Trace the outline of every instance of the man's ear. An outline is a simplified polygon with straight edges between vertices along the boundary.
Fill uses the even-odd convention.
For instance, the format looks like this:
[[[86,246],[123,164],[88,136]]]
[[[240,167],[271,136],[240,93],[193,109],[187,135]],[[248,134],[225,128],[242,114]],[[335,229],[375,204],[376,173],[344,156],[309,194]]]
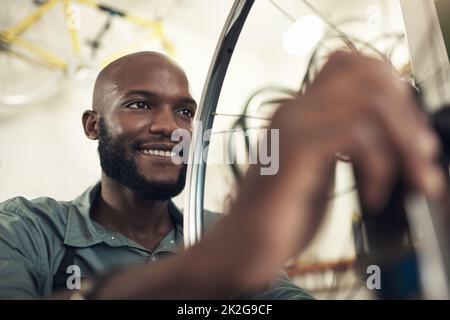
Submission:
[[[91,110],[85,110],[82,116],[82,122],[85,133],[88,138],[92,140],[97,140],[99,136],[99,126],[100,116],[98,112]]]

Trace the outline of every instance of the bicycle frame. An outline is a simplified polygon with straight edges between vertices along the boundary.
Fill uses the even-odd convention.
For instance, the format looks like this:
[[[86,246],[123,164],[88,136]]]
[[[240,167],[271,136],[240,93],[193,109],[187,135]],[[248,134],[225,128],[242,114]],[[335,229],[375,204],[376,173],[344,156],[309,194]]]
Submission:
[[[0,40],[8,45],[15,44],[29,51],[42,60],[49,66],[58,69],[67,69],[67,64],[64,60],[50,52],[20,37],[20,35],[33,26],[44,14],[50,10],[61,1],[70,2],[67,0],[49,0],[35,10],[22,20],[20,21],[14,26],[8,29],[4,30],[0,33]]]
[[[42,60],[50,68],[66,70],[68,66],[66,61],[62,58],[49,51],[30,42],[19,36],[29,29],[46,13],[56,6],[57,4],[62,3],[63,7],[66,25],[68,29],[73,52],[76,57],[80,57],[80,42],[77,27],[69,24],[72,18],[71,8],[74,3],[91,7],[106,12],[111,15],[118,16],[136,25],[152,29],[152,36],[160,40],[165,50],[171,55],[173,54],[173,47],[170,42],[165,39],[163,28],[161,21],[150,20],[146,20],[136,16],[131,15],[127,13],[101,4],[94,0],[48,0],[37,8],[26,17],[20,21],[14,26],[0,32],[0,42],[9,45],[14,44],[25,49],[30,52],[36,57]]]

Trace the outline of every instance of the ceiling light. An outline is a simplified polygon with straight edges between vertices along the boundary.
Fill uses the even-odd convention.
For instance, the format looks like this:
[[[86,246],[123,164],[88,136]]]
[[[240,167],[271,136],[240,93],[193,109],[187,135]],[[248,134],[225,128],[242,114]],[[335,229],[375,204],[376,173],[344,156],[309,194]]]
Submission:
[[[319,42],[323,36],[324,32],[324,27],[321,19],[314,15],[306,15],[301,17],[285,31],[283,36],[282,43],[284,48],[289,54],[296,55],[303,55],[307,53],[315,47]]]

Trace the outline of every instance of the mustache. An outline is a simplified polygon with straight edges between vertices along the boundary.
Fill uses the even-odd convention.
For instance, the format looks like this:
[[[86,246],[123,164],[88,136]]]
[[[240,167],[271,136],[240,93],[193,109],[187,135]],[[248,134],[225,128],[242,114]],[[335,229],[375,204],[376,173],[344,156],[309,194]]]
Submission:
[[[136,139],[135,141],[131,142],[130,146],[131,150],[138,150],[143,148],[144,147],[149,147],[153,146],[155,147],[159,147],[164,150],[167,149],[172,149],[176,146],[180,144],[182,140],[180,141],[175,141],[173,140],[169,137],[157,137],[159,138],[147,139]],[[185,147],[179,149],[179,156],[183,156]],[[190,149],[190,144],[189,142],[188,149]]]
[[[133,149],[137,149],[142,146],[144,145],[159,144],[171,145],[176,144],[175,142],[171,141],[170,137],[157,137],[159,138],[145,139],[137,139],[131,143],[131,148]]]

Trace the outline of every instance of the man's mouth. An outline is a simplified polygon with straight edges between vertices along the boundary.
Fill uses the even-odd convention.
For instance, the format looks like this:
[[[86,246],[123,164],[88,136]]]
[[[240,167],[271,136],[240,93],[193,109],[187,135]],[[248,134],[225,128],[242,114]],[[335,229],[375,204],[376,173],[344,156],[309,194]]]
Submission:
[[[146,155],[152,155],[157,156],[170,158],[177,155],[176,154],[174,151],[163,150],[159,149],[143,149],[141,148],[137,150],[139,152]]]
[[[172,144],[162,143],[153,143],[151,144],[144,144],[137,147],[137,151],[143,155],[156,157],[168,159],[173,159],[173,157],[177,157],[178,156],[182,157],[182,150],[178,152],[174,151],[174,149],[176,145]]]

